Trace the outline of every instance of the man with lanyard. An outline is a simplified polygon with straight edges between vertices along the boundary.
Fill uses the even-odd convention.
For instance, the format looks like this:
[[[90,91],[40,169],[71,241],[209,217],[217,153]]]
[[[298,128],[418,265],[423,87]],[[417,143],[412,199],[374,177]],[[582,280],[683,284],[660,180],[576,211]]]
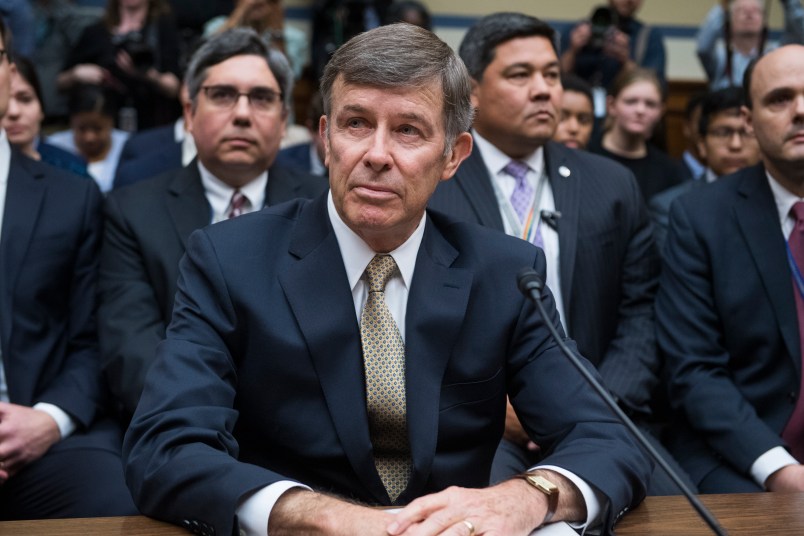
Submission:
[[[547,283],[554,295],[564,329],[576,340],[580,352],[598,367],[607,386],[627,411],[643,424],[651,418],[651,395],[658,382],[653,317],[653,300],[657,283],[659,262],[645,206],[632,173],[612,161],[550,141],[559,119],[562,91],[554,29],[538,19],[518,13],[498,13],[482,18],[467,32],[459,51],[473,79],[472,97],[476,112],[473,126],[474,148],[451,181],[440,183],[429,206],[463,220],[479,223],[524,239],[545,249],[547,260]],[[509,405],[505,436],[492,469],[493,482],[519,472],[540,455],[538,446],[528,440]],[[651,493],[677,493],[670,483],[653,475]]]

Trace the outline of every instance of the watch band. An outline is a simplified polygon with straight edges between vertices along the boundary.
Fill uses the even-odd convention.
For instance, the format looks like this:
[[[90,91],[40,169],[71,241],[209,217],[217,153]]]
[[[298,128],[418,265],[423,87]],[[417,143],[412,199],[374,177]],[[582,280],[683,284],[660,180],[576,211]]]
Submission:
[[[529,472],[526,472],[515,476],[524,480],[533,487],[546,495],[548,500],[548,510],[542,524],[550,523],[555,514],[557,509],[559,496],[559,489],[557,485],[540,475]]]

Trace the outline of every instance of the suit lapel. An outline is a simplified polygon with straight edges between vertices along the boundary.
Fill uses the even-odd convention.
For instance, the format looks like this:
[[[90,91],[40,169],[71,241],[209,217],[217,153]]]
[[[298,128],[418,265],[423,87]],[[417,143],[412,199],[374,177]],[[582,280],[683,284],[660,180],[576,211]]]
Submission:
[[[279,282],[292,309],[309,349],[331,417],[345,453],[362,483],[379,504],[389,504],[388,498],[374,465],[365,400],[364,375],[359,330],[351,292],[337,241],[328,219],[325,195],[306,206],[300,217],[288,251],[293,259],[290,269],[280,275]]]
[[[450,267],[459,254],[444,238],[432,220],[428,218],[426,230],[417,258],[413,281],[409,293],[406,320],[406,387],[407,423],[414,469],[411,481],[399,499],[402,504],[409,502],[421,494],[428,480],[435,455],[438,436],[439,402],[443,376],[464,319],[471,289],[472,273],[468,270]]]
[[[800,346],[798,328],[798,321],[789,268],[785,253],[784,238],[780,229],[775,202],[762,166],[757,166],[744,176],[738,190],[740,198],[734,206],[734,213],[746,242],[748,249],[756,264],[759,276],[775,311],[778,324],[789,353],[794,359],[794,365],[800,374],[801,369]]]
[[[183,247],[187,247],[187,239],[193,231],[205,227],[211,223],[211,210],[205,194],[196,158],[192,162],[178,172],[168,188],[168,194],[166,202],[167,208]]]
[[[2,274],[0,278],[0,296],[2,296],[2,340],[4,353],[8,351],[7,345],[11,335],[12,311],[11,295],[38,220],[47,184],[41,180],[42,174],[30,170],[25,164],[24,158],[12,150],[7,186],[2,232],[0,239],[0,261],[2,265]]]
[[[471,154],[461,165],[457,173],[451,180],[455,181],[464,194],[469,204],[477,216],[480,224],[497,230],[504,231],[504,227],[496,197],[487,168],[478,149],[474,148]]]
[[[545,148],[545,166],[553,193],[556,210],[561,212],[561,217],[557,222],[559,241],[559,267],[562,301],[564,305],[564,323],[568,330],[571,323],[569,316],[572,295],[575,260],[577,248],[579,208],[582,178],[577,168],[566,158],[568,149],[563,148],[549,141]]]

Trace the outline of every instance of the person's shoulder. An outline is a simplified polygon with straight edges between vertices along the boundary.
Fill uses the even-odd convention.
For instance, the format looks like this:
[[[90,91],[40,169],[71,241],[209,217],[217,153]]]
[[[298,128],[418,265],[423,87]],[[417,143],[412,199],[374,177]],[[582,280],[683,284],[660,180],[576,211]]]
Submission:
[[[179,174],[190,173],[191,171],[186,168],[181,168],[163,172],[155,176],[126,184],[114,189],[108,194],[108,198],[113,200],[122,205],[130,205],[135,210],[142,210],[142,203],[148,200],[152,201],[155,197],[167,194]]]
[[[546,161],[551,167],[563,165],[567,166],[568,170],[572,173],[573,167],[582,173],[583,181],[606,181],[612,186],[612,181],[633,181],[633,174],[627,167],[609,157],[584,150],[572,149],[555,142],[549,142],[546,146]]]
[[[714,218],[722,218],[725,211],[730,211],[735,203],[742,198],[741,192],[747,188],[751,189],[761,184],[765,180],[764,171],[761,165],[756,165],[738,171],[732,174],[721,177],[712,183],[708,183],[680,195],[677,202],[681,205],[692,218],[699,217],[707,219]]]

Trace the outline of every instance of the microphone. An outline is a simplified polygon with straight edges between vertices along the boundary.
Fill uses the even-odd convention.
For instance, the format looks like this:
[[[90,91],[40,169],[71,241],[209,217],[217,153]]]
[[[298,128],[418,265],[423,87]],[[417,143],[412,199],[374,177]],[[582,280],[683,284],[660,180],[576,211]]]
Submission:
[[[558,221],[562,216],[562,213],[559,211],[542,210],[540,213],[541,220],[545,222],[549,227],[555,231],[557,231]]]
[[[521,292],[535,304],[548,330],[562,352],[628,429],[637,441],[650,456],[670,477],[700,516],[709,526],[716,535],[726,536],[726,532],[719,524],[713,515],[699,500],[638,429],[631,419],[626,415],[599,380],[592,375],[582,363],[579,357],[574,354],[564,342],[554,326],[550,321],[541,301],[541,297],[544,287],[544,283],[541,277],[533,268],[528,267],[519,271],[517,277],[518,287]]]

